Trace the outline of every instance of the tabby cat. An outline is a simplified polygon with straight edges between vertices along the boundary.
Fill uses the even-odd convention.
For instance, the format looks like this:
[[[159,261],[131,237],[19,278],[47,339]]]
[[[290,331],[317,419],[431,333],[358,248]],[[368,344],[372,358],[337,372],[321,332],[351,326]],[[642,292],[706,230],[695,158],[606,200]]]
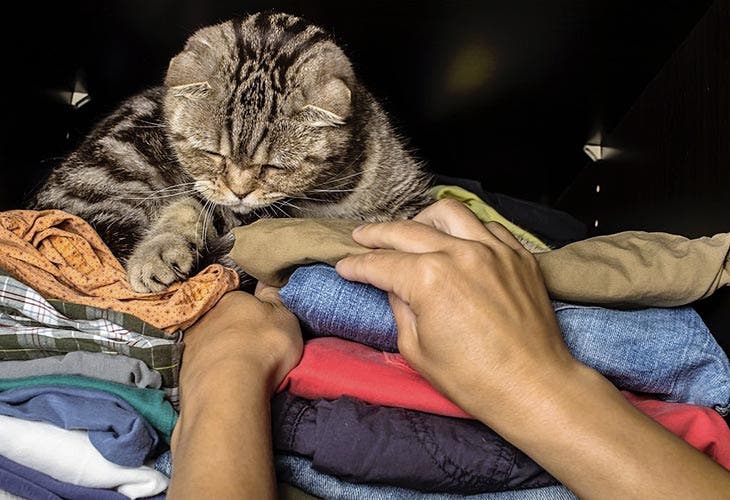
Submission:
[[[349,59],[324,30],[300,18],[280,13],[260,13],[201,29],[189,38],[183,51],[171,60],[163,86],[150,89],[128,100],[97,126],[74,153],[55,169],[33,200],[33,209],[58,208],[87,219],[126,267],[132,287],[141,292],[161,290],[191,274],[204,259],[209,243],[236,226],[263,217],[340,217],[379,222],[413,216],[429,202],[427,190],[429,180],[393,130],[381,107],[355,76]]]

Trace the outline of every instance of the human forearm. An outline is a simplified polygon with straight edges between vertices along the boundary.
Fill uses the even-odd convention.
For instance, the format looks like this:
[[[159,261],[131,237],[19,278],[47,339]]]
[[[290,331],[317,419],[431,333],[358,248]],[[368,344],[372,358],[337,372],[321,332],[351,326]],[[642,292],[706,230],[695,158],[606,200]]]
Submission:
[[[181,395],[183,403],[173,445],[174,473],[168,496],[172,498],[200,498],[205,495],[211,498],[275,498],[275,483],[270,432],[269,401],[270,393],[268,376],[256,367],[242,363],[229,363],[228,366],[216,366],[202,379],[195,382]]]
[[[275,492],[271,439],[269,398],[286,374],[299,360],[302,350],[302,341],[297,319],[279,303],[277,289],[265,288],[257,289],[257,297],[235,291],[225,295],[218,304],[185,333],[186,344],[180,376],[180,416],[172,437],[173,475],[168,493],[169,498],[274,498]]]
[[[576,362],[563,373],[553,373],[547,378],[521,383],[515,379],[515,390],[496,400],[492,399],[470,409],[471,413],[528,454],[581,498],[696,498],[700,499],[725,498],[730,490],[730,473],[637,410],[600,374]]]

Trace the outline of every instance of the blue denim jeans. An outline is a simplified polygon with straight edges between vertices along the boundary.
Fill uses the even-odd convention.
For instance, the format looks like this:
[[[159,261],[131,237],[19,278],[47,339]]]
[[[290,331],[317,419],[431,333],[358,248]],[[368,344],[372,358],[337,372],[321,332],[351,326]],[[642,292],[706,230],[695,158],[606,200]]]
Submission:
[[[724,415],[730,408],[730,362],[697,313],[691,307],[669,308],[653,308],[627,311],[554,302],[555,311],[568,348],[579,361],[597,370],[622,389],[651,394],[664,401],[689,403],[714,408]],[[386,293],[371,286],[342,279],[331,266],[318,264],[297,269],[280,292],[283,302],[302,322],[306,330],[316,336],[336,336],[362,343],[379,349],[393,352],[397,350],[397,331]]]
[[[153,468],[157,471],[167,476],[167,477],[171,477],[173,469],[172,458],[171,453],[169,450],[156,457]]]
[[[350,483],[317,471],[313,469],[311,461],[305,458],[292,455],[277,455],[275,460],[277,481],[288,483],[308,493],[325,499],[340,500],[389,500],[393,499],[434,500],[455,500],[459,499],[480,500],[575,500],[576,496],[565,487],[561,485],[547,487],[470,495],[461,495],[438,493],[426,493],[415,490],[376,484],[362,484]]]
[[[431,494],[404,488],[383,485],[350,483],[312,469],[312,460],[293,455],[276,455],[275,461],[277,480],[290,484],[310,494],[326,499],[357,500],[367,499],[372,500],[400,499],[453,500],[461,499],[476,500],[576,500],[575,495],[562,485],[551,486],[540,488],[516,490],[472,495],[438,494]],[[170,477],[173,469],[170,451],[159,456],[155,463],[154,469]]]

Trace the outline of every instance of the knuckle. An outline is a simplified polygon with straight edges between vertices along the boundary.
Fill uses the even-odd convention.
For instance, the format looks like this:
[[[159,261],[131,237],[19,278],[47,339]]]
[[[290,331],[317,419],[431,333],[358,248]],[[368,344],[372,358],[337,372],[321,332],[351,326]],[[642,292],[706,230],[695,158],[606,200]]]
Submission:
[[[464,208],[462,203],[454,199],[448,198],[440,199],[431,206],[440,212],[448,214],[456,212],[460,212]]]
[[[396,233],[400,233],[407,232],[414,228],[421,224],[420,223],[412,220],[398,220],[391,222],[387,223],[390,228]]]
[[[462,244],[461,245],[458,259],[461,264],[468,267],[481,267],[492,261],[494,255],[490,249],[481,243],[474,241],[467,241]]]
[[[427,289],[431,289],[438,286],[443,282],[447,266],[442,255],[436,254],[424,254],[418,257],[418,278],[420,286]]]
[[[538,261],[534,256],[534,255],[526,251],[522,255],[522,259],[527,265],[530,269],[536,272],[542,272]]]
[[[368,267],[372,266],[376,264],[378,260],[378,255],[376,251],[372,251],[367,253],[362,256],[361,260],[362,264],[366,267]]]

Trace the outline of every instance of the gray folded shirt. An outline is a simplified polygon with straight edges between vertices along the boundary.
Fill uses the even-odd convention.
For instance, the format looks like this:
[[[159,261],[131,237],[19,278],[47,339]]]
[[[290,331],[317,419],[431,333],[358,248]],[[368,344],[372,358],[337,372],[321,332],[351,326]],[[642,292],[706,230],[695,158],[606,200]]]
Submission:
[[[65,374],[70,375],[79,375],[137,387],[158,389],[162,386],[161,374],[147,367],[141,360],[125,356],[81,351],[75,351],[62,356],[55,356],[23,361],[6,361],[0,362],[0,379],[24,378],[33,376]]]

